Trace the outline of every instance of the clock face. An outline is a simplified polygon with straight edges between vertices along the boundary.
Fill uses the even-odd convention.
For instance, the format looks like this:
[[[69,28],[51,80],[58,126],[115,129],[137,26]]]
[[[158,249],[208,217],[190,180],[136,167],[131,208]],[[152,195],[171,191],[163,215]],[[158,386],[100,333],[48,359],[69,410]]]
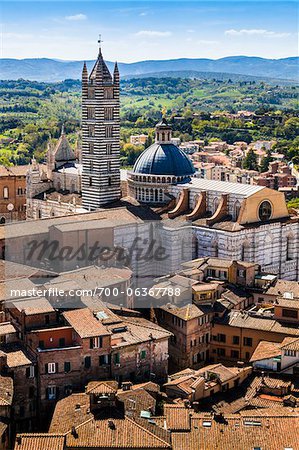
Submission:
[[[260,204],[258,213],[259,215],[259,219],[262,221],[266,221],[270,219],[272,214],[272,206],[270,202],[268,201],[264,201]]]

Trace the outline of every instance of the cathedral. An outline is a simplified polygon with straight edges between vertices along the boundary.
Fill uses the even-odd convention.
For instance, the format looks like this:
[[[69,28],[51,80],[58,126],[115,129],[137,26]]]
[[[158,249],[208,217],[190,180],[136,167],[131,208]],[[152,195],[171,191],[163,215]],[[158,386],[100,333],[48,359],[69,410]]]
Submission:
[[[172,129],[164,116],[156,126],[155,142],[142,152],[124,181],[120,179],[120,81],[117,63],[112,75],[103,59],[101,48],[99,48],[98,58],[89,74],[85,63],[82,74],[82,149],[75,152],[71,149],[63,131],[55,148],[49,146],[46,165],[40,165],[33,161],[27,176],[27,218],[40,218],[87,213],[91,211],[122,207],[131,210],[132,205],[144,213],[142,218],[159,221],[169,230],[179,229],[183,225],[192,230],[192,243],[193,257],[205,257],[212,256],[226,259],[250,261],[259,264],[264,271],[289,280],[299,280],[298,250],[299,246],[299,218],[295,211],[288,211],[283,193],[264,187],[200,179],[195,176],[195,170],[188,156],[172,142]],[[177,252],[175,266],[179,264],[184,252],[183,248]],[[175,241],[172,246],[184,247],[184,243]]]

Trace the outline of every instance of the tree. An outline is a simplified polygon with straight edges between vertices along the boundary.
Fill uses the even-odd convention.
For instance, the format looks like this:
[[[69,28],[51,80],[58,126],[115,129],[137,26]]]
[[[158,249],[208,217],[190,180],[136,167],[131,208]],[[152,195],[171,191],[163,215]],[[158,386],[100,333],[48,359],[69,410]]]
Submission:
[[[254,149],[250,149],[247,154],[243,162],[243,168],[247,170],[258,170],[257,157],[253,150]]]
[[[273,159],[271,155],[271,151],[269,149],[265,157],[264,156],[261,162],[261,172],[265,172],[268,171],[269,165],[272,160]]]

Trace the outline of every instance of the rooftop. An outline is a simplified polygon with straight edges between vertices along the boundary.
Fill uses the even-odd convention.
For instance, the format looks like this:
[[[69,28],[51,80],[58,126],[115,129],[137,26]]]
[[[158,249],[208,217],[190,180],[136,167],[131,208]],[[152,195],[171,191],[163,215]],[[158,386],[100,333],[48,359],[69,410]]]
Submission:
[[[64,312],[63,315],[65,319],[74,329],[81,338],[87,338],[107,335],[111,334],[102,324],[99,320],[95,318],[94,314],[92,312],[88,307],[83,309],[73,310]]]
[[[190,182],[183,185],[186,187],[191,187],[196,189],[208,191],[215,191],[228,194],[235,194],[240,196],[244,198],[247,198],[256,193],[266,188],[265,187],[244,184],[219,181],[210,180],[197,178],[193,177]]]

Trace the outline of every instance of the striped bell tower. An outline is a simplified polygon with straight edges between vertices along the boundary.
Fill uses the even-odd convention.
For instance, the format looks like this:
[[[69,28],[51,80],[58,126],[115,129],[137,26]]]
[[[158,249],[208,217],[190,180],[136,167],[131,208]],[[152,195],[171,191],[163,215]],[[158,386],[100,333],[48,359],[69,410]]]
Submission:
[[[82,162],[83,166],[82,179],[82,206],[87,209],[94,210],[121,197],[120,182],[120,123],[119,112],[120,106],[119,101],[120,87],[118,66],[115,64],[113,77],[110,73],[103,59],[101,48],[101,39],[99,39],[99,52],[97,60],[89,75],[85,62],[82,73]]]

